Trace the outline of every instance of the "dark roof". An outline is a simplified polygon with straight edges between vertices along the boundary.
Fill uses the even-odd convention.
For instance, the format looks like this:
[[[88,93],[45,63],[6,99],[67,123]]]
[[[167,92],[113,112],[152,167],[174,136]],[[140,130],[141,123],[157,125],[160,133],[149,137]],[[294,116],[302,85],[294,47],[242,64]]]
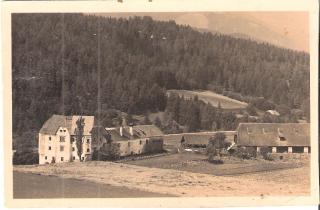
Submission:
[[[183,134],[182,138],[184,139],[186,144],[201,145],[207,145],[209,141],[209,139],[214,135],[210,134]]]
[[[59,127],[65,127],[71,135],[73,135],[75,131],[77,124],[76,126],[76,121],[81,117],[75,115],[71,116],[57,115],[52,115],[43,125],[39,132],[39,133],[44,134],[46,134],[55,135]],[[93,126],[94,121],[94,117],[92,116],[82,116],[83,119],[84,117],[84,124],[85,122],[84,129],[84,135],[90,135],[91,130]]]
[[[202,145],[207,145],[209,141],[210,138],[214,136],[214,135],[219,132],[201,132],[197,133],[186,133],[182,136],[185,140],[187,144]],[[235,133],[236,132],[230,131],[220,131],[225,134],[227,143],[228,142],[233,141]]]
[[[310,146],[310,123],[240,123],[237,130],[238,131],[237,138],[237,144],[245,146]],[[279,140],[281,136],[282,140]]]

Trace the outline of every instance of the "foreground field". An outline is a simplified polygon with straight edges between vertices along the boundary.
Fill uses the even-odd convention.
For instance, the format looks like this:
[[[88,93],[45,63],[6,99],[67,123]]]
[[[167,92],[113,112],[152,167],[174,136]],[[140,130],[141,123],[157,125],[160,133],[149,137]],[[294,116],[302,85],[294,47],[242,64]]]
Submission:
[[[211,91],[199,91],[179,90],[167,90],[168,94],[172,93],[176,93],[182,96],[182,95],[186,98],[193,98],[197,95],[199,99],[205,102],[206,103],[210,103],[213,107],[218,107],[219,101],[222,109],[242,109],[246,108],[248,104],[244,102],[239,101],[213,92]]]
[[[168,195],[143,191],[135,189],[131,189],[124,187],[119,187],[87,181],[74,179],[70,179],[62,178],[54,176],[44,176],[36,174],[13,172],[13,197],[17,199],[49,198],[116,198],[151,197],[167,197],[173,195]]]
[[[67,163],[51,165],[33,166],[14,166],[14,172],[21,172],[57,176],[61,178],[71,178],[80,180],[91,181],[100,184],[106,184],[118,187],[124,187],[135,190],[178,196],[240,196],[295,195],[305,195],[309,194],[309,166],[297,168],[274,171],[262,172],[255,174],[249,174],[232,177],[218,176],[170,169],[152,168],[126,164],[107,162],[96,162],[74,163]],[[299,183],[295,178],[299,176]]]

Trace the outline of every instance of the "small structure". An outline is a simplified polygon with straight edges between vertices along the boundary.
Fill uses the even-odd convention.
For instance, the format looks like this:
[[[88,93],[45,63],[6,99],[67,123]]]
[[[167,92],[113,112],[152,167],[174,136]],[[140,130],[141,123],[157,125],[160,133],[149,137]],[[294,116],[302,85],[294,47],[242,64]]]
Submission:
[[[153,125],[139,125],[135,126],[131,125],[132,126],[122,126],[114,128],[105,128],[109,136],[106,139],[106,143],[103,144],[102,148],[100,147],[102,151],[108,151],[108,148],[115,145],[118,147],[119,152],[119,156],[125,156],[142,154],[149,153],[157,153],[163,151],[163,141],[162,137],[163,133],[160,129]]]
[[[200,132],[196,133],[192,133],[174,134],[171,135],[180,135],[180,144],[186,147],[203,148],[204,148],[208,145],[209,141],[210,138],[214,136],[214,135],[219,132]],[[230,142],[230,143],[234,142],[234,136],[236,132],[234,131],[219,131],[225,134],[226,138],[226,142]],[[167,136],[171,136],[167,134],[166,138],[167,140]]]
[[[84,119],[83,134],[82,140],[83,142],[82,147],[82,151],[81,159],[85,161],[91,159],[91,132],[94,122],[94,116],[76,116],[52,115],[43,125],[39,132],[39,145],[38,149],[39,155],[39,164],[52,163],[66,162],[73,161],[79,161],[79,157],[77,153],[76,138],[77,121],[81,118]]]
[[[253,147],[259,152],[262,147],[268,147],[271,153],[310,153],[310,123],[240,123],[238,127],[236,136],[235,137],[235,142],[238,146],[249,147]]]

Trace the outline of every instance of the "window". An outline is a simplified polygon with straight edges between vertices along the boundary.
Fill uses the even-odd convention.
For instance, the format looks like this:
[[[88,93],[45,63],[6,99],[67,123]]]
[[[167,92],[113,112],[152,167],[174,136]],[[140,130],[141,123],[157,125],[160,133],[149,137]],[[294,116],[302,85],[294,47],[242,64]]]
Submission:
[[[49,141],[51,141],[51,136],[49,136]]]
[[[60,142],[65,142],[65,136],[60,136]]]
[[[139,143],[141,146],[142,142],[141,139]]]
[[[61,157],[61,161],[64,161],[64,157]]]
[[[90,152],[90,149],[88,147],[87,152]]]
[[[72,147],[72,151],[75,151],[75,149],[76,148]]]
[[[47,160],[47,156],[45,156],[45,160]]]
[[[63,130],[63,132],[66,132],[66,130]]]
[[[75,160],[75,156],[73,156],[73,160]]]
[[[48,150],[51,150],[51,146],[50,147],[49,145]]]
[[[150,141],[146,140],[146,144],[150,143],[148,142]]]
[[[279,136],[280,141],[286,141],[286,138],[282,136]]]
[[[90,143],[90,139],[87,139],[87,143]]]
[[[59,131],[62,132],[62,130]]]
[[[83,160],[84,160],[84,157],[80,158]]]
[[[60,151],[64,151],[64,146],[60,146]]]

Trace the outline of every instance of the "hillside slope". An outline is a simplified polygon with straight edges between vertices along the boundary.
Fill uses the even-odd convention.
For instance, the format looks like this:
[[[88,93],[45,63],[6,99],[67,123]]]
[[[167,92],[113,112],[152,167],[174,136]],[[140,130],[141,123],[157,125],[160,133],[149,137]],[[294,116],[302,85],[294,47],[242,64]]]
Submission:
[[[166,22],[153,20],[149,17],[138,17],[127,19],[122,18],[118,19],[77,14],[13,14],[12,19],[12,38],[13,132],[21,132],[33,129],[38,130],[44,121],[54,113],[75,114],[97,114],[98,106],[98,95],[101,95],[101,111],[112,108],[131,113],[144,113],[148,111],[163,111],[166,106],[166,89],[206,89],[208,85],[234,91],[246,95],[261,96],[276,103],[292,108],[299,108],[308,107],[309,89],[309,54],[288,50],[269,45],[223,35],[214,35],[210,33],[201,33],[187,26],[178,25],[173,21]]]

